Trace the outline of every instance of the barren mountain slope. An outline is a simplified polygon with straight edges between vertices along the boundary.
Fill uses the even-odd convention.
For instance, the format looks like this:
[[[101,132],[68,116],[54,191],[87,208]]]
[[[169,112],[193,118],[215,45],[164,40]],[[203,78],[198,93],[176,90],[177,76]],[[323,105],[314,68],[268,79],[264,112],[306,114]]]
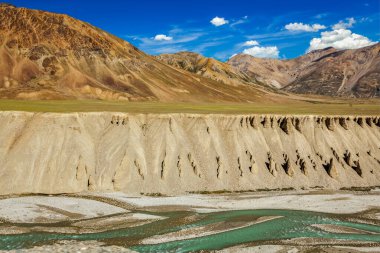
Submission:
[[[238,69],[242,72],[245,73],[251,77],[256,79],[263,83],[276,88],[280,89],[292,80],[292,75],[288,72],[292,69],[290,65],[292,65],[287,62],[275,59],[256,58],[249,55],[244,54],[240,54],[235,56],[228,61],[228,64]]]
[[[310,94],[337,95],[364,97],[380,97],[380,43],[376,45],[359,49],[339,51],[333,52],[311,62],[306,68],[302,69],[303,73],[295,80],[286,87],[285,90],[298,93]]]
[[[301,57],[290,60],[267,59],[263,58],[256,58],[249,55],[244,54],[240,54],[233,57],[227,62],[229,65],[233,66],[249,76],[254,77],[260,81],[270,86],[277,88],[281,88],[285,86],[291,82],[297,79],[302,72],[302,70],[308,66],[313,61],[330,53],[336,50],[332,48],[326,48],[328,49],[314,51]]]
[[[255,76],[250,76],[240,71],[234,67],[226,63],[221,62],[212,58],[207,58],[199,54],[190,52],[178,52],[180,53],[168,54],[163,54],[155,57],[165,63],[174,67],[188,71],[207,78],[227,84],[236,85],[249,82],[254,83],[258,81],[253,77]]]
[[[260,81],[272,86],[279,88],[285,87],[285,91],[308,94],[316,94],[334,96],[380,97],[380,54],[379,56],[380,43],[376,45],[359,49],[338,51],[333,48],[329,48],[313,51],[303,56],[291,60],[261,59],[246,55],[238,55],[230,59],[227,63],[237,68],[252,77],[256,77]]]
[[[171,67],[140,51],[134,46],[87,23],[79,21],[66,15],[55,14],[47,12],[14,7],[6,4],[0,4],[0,98],[41,99],[89,98],[106,99],[180,101],[249,101],[271,100],[271,96],[264,92],[256,89],[250,85],[239,85],[235,87],[208,79]],[[281,98],[276,98],[272,100],[281,100]]]

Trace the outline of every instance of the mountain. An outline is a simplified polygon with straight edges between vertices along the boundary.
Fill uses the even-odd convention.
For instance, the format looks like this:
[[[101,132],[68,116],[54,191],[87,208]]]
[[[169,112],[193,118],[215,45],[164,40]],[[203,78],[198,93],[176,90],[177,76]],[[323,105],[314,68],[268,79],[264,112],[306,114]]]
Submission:
[[[380,97],[380,43],[376,45],[359,49],[353,50],[336,51],[312,61],[302,75],[285,87],[285,91],[307,94],[315,94],[366,97]]]
[[[178,69],[182,69],[195,74],[220,82],[227,84],[233,85],[237,85],[241,83],[257,83],[257,80],[252,76],[248,75],[234,67],[226,63],[221,62],[212,58],[208,58],[196,53],[190,52],[178,52],[180,53],[166,54],[162,54],[155,57],[159,60]]]
[[[250,76],[253,77],[270,86],[280,89],[297,79],[300,73],[301,69],[308,65],[312,61],[332,51],[336,51],[332,47],[325,50],[315,51],[314,52],[298,58],[290,60],[269,59],[263,58],[256,58],[252,56],[245,54],[240,54],[233,57],[226,63],[236,68]]]
[[[23,8],[17,8],[8,4],[0,4],[0,98],[21,99],[108,99],[133,101],[137,100],[166,101],[193,101],[208,102],[223,101],[246,102],[269,100],[277,101],[285,98],[274,97],[266,91],[251,84],[237,83],[233,85],[220,82],[169,66],[151,56],[146,54],[127,42],[89,24],[65,15]]]
[[[17,7],[7,4],[0,4],[0,98],[17,99],[92,99],[140,101],[185,102],[282,102],[303,97],[284,94],[290,92],[295,93],[337,96],[380,97],[380,67],[379,44],[370,47],[354,50],[338,51],[332,48],[314,51],[298,58],[289,60],[261,59],[246,55],[237,55],[225,63],[190,52],[152,56],[146,54],[128,42],[89,24],[65,15]]]
[[[305,94],[315,94],[333,96],[375,97],[380,97],[380,43],[371,46],[353,50],[345,50],[339,51],[331,47],[325,49],[313,51],[303,56],[291,60],[261,59],[246,55],[240,54],[230,59],[227,63],[244,73],[270,86],[290,92]]]

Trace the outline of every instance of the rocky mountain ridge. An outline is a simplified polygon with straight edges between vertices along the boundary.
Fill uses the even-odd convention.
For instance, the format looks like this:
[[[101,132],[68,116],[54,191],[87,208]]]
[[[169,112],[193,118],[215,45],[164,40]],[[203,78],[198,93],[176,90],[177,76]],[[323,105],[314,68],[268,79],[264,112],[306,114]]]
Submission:
[[[380,97],[380,43],[371,46],[353,50],[343,50],[339,51],[331,47],[321,50],[317,50],[300,57],[288,60],[266,59],[260,59],[247,55],[238,55],[230,59],[228,63],[250,76],[255,76],[258,80],[282,90],[290,92],[305,94],[315,94],[331,96],[362,97]]]
[[[380,44],[360,49],[338,51],[332,48],[314,51],[292,60],[261,59],[246,55],[237,55],[225,63],[190,52],[160,55],[155,57],[146,54],[129,43],[87,23],[77,20],[66,15],[15,7],[9,4],[0,4],[0,98],[15,99],[91,99],[139,101],[188,102],[262,102],[267,101],[277,103],[290,101],[295,98],[283,94],[289,92],[302,94],[368,98],[380,96]]]
[[[104,99],[137,101],[194,102],[216,102],[220,101],[239,102],[260,101],[268,92],[251,85],[239,84],[234,86],[225,84],[184,71],[173,68],[144,53],[129,43],[89,24],[75,19],[66,15],[15,7],[2,4],[0,10],[0,98],[17,99]]]
[[[162,54],[155,57],[166,64],[167,64],[176,68],[185,70],[192,73],[220,82],[227,84],[233,85],[237,85],[240,83],[258,83],[254,76],[250,76],[241,71],[234,67],[226,63],[216,60],[212,58],[208,58],[196,53],[190,52],[180,52],[173,54]]]
[[[359,97],[363,98],[376,97],[380,97],[380,44],[354,50],[343,50],[339,51],[331,47],[320,50],[313,51],[297,58],[286,60],[257,58],[244,54],[240,54],[233,57],[225,63],[213,59],[207,58],[195,53],[183,52],[172,54],[165,54],[157,56],[158,59],[179,69],[183,69],[196,74],[218,81],[231,84],[242,83],[252,83],[264,85],[282,91],[302,94],[349,97]]]

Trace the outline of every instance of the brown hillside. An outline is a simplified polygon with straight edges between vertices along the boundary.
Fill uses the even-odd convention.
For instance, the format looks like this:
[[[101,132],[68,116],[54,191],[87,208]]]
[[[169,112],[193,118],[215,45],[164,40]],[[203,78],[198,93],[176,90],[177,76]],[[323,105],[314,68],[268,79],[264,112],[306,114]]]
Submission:
[[[380,97],[380,44],[354,50],[348,50],[338,51],[333,48],[328,48],[311,52],[303,56],[291,60],[261,59],[246,55],[240,54],[230,59],[228,63],[243,72],[252,77],[271,86],[291,92],[306,94],[315,94],[333,96],[377,97]]]
[[[0,12],[0,98],[35,99],[92,99],[139,100],[168,101],[198,101],[203,102],[226,101],[244,102],[266,100],[280,101],[278,97],[273,98],[266,92],[249,85],[238,84],[233,86],[173,68],[144,53],[129,43],[89,24],[64,15],[23,8],[17,8],[9,5],[1,4]]]

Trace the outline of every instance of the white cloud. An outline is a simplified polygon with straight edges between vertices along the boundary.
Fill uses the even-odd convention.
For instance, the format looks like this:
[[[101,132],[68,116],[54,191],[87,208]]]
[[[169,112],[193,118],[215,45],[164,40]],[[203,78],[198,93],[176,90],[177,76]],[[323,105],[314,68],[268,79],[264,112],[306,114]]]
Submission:
[[[235,53],[234,55],[233,53],[233,55],[228,58],[231,59],[236,56],[239,55]]]
[[[348,49],[355,49],[363,47],[372,45],[376,43],[365,37],[361,35],[353,33],[349,30],[345,29],[338,29],[340,30],[327,31],[321,33],[321,38],[315,38],[311,40],[310,45],[308,51],[310,51],[327,48],[328,47],[333,47],[339,50]]]
[[[244,50],[243,53],[246,54],[256,57],[261,58],[279,58],[279,51],[277,47],[276,46],[270,47],[263,47],[255,46]]]
[[[214,18],[209,22],[215,26],[221,26],[229,23],[229,21],[224,18],[216,17]]]
[[[230,26],[232,27],[242,24],[249,22],[248,17],[249,16],[245,16],[240,19],[236,20],[232,20],[232,22]]]
[[[242,45],[247,46],[258,46],[259,44],[260,43],[255,40],[250,40],[248,41],[247,41]]]
[[[328,16],[328,13],[319,13],[321,14],[316,14],[318,15],[314,16],[314,18],[319,19],[320,19],[324,18]]]
[[[346,22],[341,20],[336,24],[332,26],[333,30],[345,29],[350,28],[356,23],[356,20],[352,17],[350,18],[346,18]]]
[[[327,27],[323,25],[317,24],[313,24],[312,28],[313,28],[314,31],[317,31],[326,29]]]
[[[163,34],[159,34],[155,36],[154,39],[154,40],[159,41],[169,41],[173,40],[173,37],[168,36]]]
[[[285,28],[286,29],[290,31],[299,31],[312,32],[316,32],[320,30],[326,29],[326,26],[318,24],[308,25],[310,24],[296,23],[290,23],[286,25]]]

